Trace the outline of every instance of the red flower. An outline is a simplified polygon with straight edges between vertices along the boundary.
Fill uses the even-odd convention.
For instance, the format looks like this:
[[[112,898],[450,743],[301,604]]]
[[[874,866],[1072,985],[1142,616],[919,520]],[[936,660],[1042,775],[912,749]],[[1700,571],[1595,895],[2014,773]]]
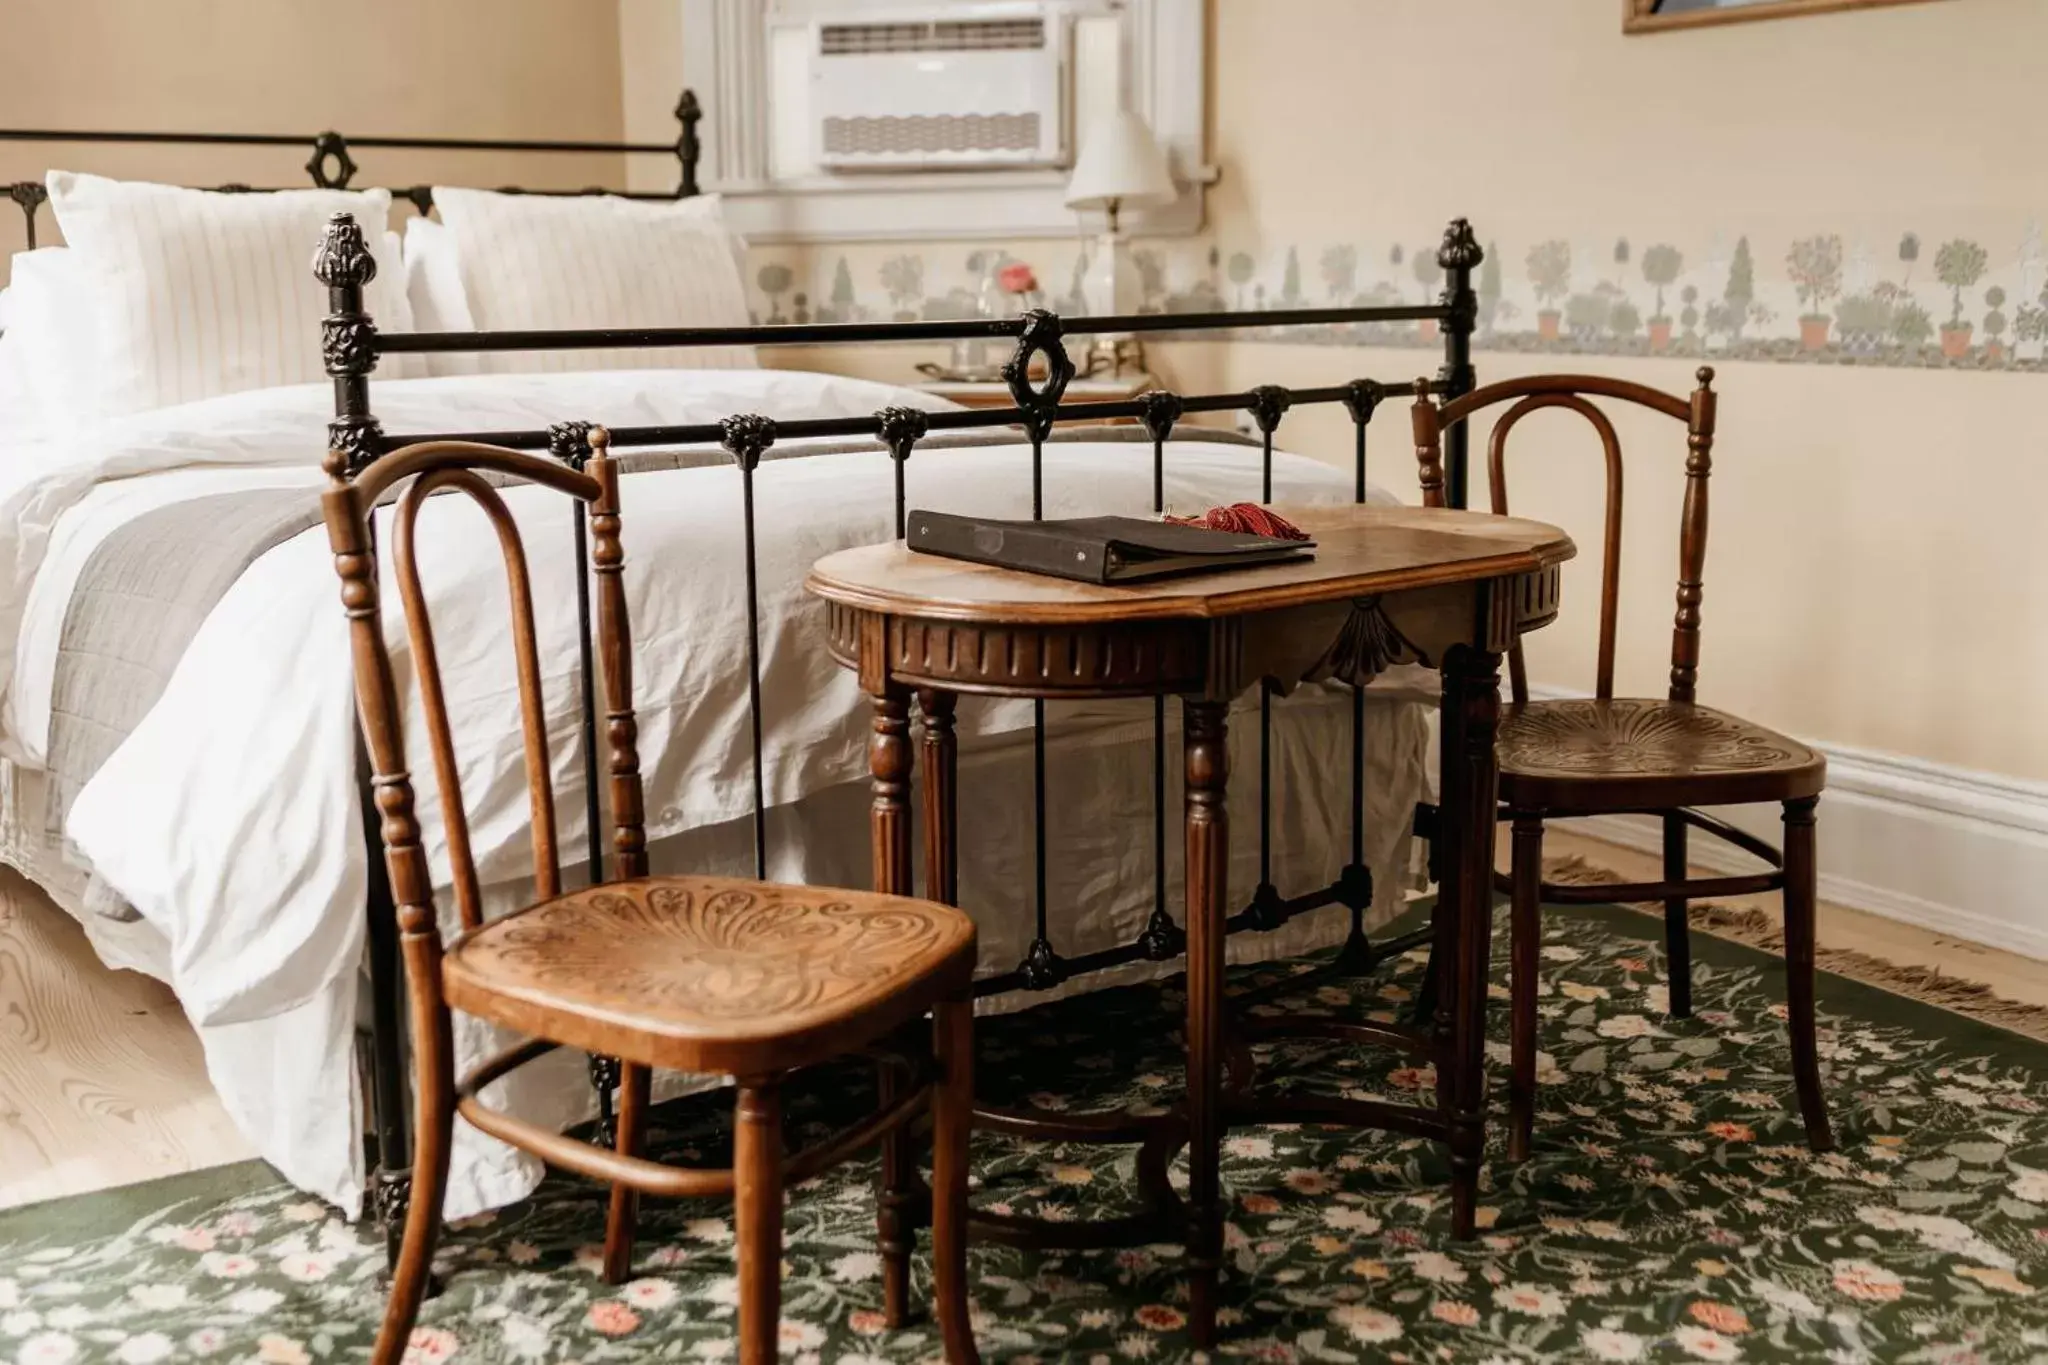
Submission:
[[[640,1316],[622,1301],[608,1299],[593,1303],[588,1309],[587,1320],[590,1327],[606,1336],[622,1336],[636,1330],[641,1321]]]
[[[1036,291],[1038,287],[1034,272],[1028,264],[1021,262],[1014,262],[1002,267],[997,274],[998,283],[1004,291],[1014,294],[1022,294]]]
[[[1138,1308],[1134,1316],[1141,1325],[1156,1331],[1174,1331],[1186,1323],[1185,1315],[1170,1306],[1159,1304],[1151,1304]]]
[[[1738,1335],[1750,1331],[1750,1325],[1746,1316],[1739,1308],[1707,1300],[1698,1300],[1691,1305],[1689,1311],[1692,1317],[1701,1324],[1725,1335]]]

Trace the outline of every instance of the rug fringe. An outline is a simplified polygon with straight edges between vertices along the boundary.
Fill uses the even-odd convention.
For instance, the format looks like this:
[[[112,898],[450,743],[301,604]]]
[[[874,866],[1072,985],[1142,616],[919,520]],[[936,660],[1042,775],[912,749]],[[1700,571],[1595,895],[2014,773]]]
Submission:
[[[1901,965],[1856,949],[1818,946],[1815,961],[1824,970],[2024,1035],[2048,1042],[2048,1006],[2010,1000],[1983,983],[1956,977],[1932,967]],[[1709,901],[1690,905],[1690,923],[1693,928],[1766,951],[1783,952],[1783,938],[1779,923],[1762,909],[1732,907]],[[1545,879],[1560,885],[1593,885],[1625,881],[1621,875],[1575,854],[1545,859]],[[1662,903],[1635,902],[1625,908],[1662,917]]]

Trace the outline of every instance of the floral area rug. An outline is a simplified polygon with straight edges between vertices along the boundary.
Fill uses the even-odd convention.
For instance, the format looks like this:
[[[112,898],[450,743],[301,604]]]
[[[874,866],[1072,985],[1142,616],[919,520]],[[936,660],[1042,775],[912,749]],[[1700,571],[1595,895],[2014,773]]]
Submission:
[[[1822,978],[1823,1046],[1840,1152],[1811,1156],[1792,1108],[1777,963],[1752,949],[1696,935],[1696,1019],[1667,1022],[1656,921],[1613,908],[1545,912],[1542,1096],[1534,1157],[1507,1167],[1495,1131],[1478,1241],[1449,1240],[1445,1160],[1430,1143],[1286,1124],[1234,1130],[1223,1167],[1230,1204],[1222,1356],[1265,1361],[1575,1361],[2004,1362],[2048,1357],[2048,1047],[1833,976]],[[22,1362],[216,1360],[284,1365],[361,1357],[382,1304],[379,1244],[256,1164],[0,1214],[0,1358]],[[722,1202],[646,1202],[636,1280],[613,1289],[595,1274],[604,1191],[561,1176],[528,1202],[453,1229],[441,1249],[446,1290],[425,1310],[412,1352],[417,1361],[715,1360],[730,1357],[734,1289],[729,1210]],[[971,1258],[978,1339],[987,1360],[1116,1362],[1188,1359],[1176,1247],[1059,1254],[976,1246]],[[1058,1107],[1164,1104],[1177,1091],[1177,991],[1164,986],[1119,991],[982,1023],[982,1094]],[[792,1196],[786,1256],[784,1357],[804,1365],[936,1360],[939,1348],[928,1323],[890,1332],[882,1325],[869,1161],[812,1181]],[[977,1137],[977,1203],[1068,1218],[1115,1208],[1134,1191],[1132,1150],[1039,1147]],[[1387,1055],[1318,1043],[1261,1050],[1274,1083],[1381,1097],[1429,1093],[1430,1076]],[[698,1098],[660,1110],[656,1146],[677,1159],[722,1160],[722,1106]],[[793,1127],[821,1130],[868,1102],[864,1071],[822,1076],[790,1101]],[[1373,979],[1306,990],[1320,1004],[1388,1013],[1410,997],[1422,967],[1412,956]]]

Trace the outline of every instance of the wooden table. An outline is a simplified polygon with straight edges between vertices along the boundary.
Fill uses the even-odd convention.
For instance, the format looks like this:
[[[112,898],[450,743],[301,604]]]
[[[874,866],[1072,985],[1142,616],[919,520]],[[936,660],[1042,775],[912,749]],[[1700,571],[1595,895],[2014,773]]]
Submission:
[[[845,550],[818,561],[806,585],[829,603],[831,648],[871,697],[872,850],[876,891],[913,892],[910,699],[915,692],[923,718],[926,895],[957,900],[955,699],[959,693],[1050,699],[1179,695],[1184,699],[1186,1007],[1186,1099],[1171,1121],[1190,1146],[1185,1231],[1191,1287],[1189,1323],[1197,1347],[1213,1346],[1223,1223],[1218,1174],[1222,1133],[1231,1119],[1339,1122],[1411,1132],[1446,1142],[1450,1155],[1454,1236],[1472,1235],[1484,1133],[1484,1019],[1490,943],[1499,657],[1519,635],[1556,617],[1560,566],[1575,550],[1565,533],[1539,522],[1442,509],[1312,505],[1276,509],[1314,535],[1320,546],[1313,560],[1107,588],[914,554],[898,542]],[[1225,1095],[1224,931],[1228,853],[1226,714],[1231,699],[1265,677],[1287,686],[1307,676],[1363,681],[1394,663],[1417,660],[1442,670],[1440,885],[1434,920],[1439,1002],[1429,1033],[1348,1019],[1298,1016],[1256,1022],[1257,1037],[1307,1034],[1401,1047],[1437,1066],[1434,1108],[1345,1099],[1255,1099],[1246,1087]],[[1052,1116],[977,1108],[977,1127],[1071,1140],[1135,1141],[1129,1116]],[[1074,1235],[1074,1225],[1047,1225],[1056,1245],[1103,1245],[1118,1234],[1156,1241],[1158,1220],[1135,1217]],[[1165,1197],[1164,1158],[1154,1153],[1149,1184]]]

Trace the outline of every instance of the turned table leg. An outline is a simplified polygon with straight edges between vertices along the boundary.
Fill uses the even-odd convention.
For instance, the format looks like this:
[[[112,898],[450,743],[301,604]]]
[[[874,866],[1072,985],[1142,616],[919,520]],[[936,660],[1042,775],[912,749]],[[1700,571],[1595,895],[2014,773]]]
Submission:
[[[908,897],[914,893],[910,797],[912,770],[908,690],[894,684],[887,684],[871,697],[873,714],[869,750],[871,785],[871,865],[874,891]]]
[[[1448,1053],[1439,1050],[1439,1100],[1448,1098],[1452,1180],[1453,1236],[1464,1240],[1474,1235],[1485,1120],[1485,1030],[1492,916],[1493,843],[1497,795],[1498,655],[1460,645],[1447,651],[1442,670],[1441,747],[1441,836],[1446,843],[1439,893],[1439,930],[1449,926],[1456,950],[1446,965],[1450,1042]]]
[[[955,728],[956,695],[952,693],[928,688],[918,691],[918,706],[923,720],[922,759],[925,783],[923,797],[926,896],[947,905],[958,906],[957,821],[957,744]]]
[[[1213,1349],[1222,1246],[1219,1170],[1222,1133],[1221,1101],[1223,980],[1229,836],[1225,795],[1228,773],[1226,704],[1189,699],[1184,708],[1186,868],[1185,880],[1186,978],[1186,1083],[1189,1132],[1188,1249],[1190,1333],[1197,1349]]]

